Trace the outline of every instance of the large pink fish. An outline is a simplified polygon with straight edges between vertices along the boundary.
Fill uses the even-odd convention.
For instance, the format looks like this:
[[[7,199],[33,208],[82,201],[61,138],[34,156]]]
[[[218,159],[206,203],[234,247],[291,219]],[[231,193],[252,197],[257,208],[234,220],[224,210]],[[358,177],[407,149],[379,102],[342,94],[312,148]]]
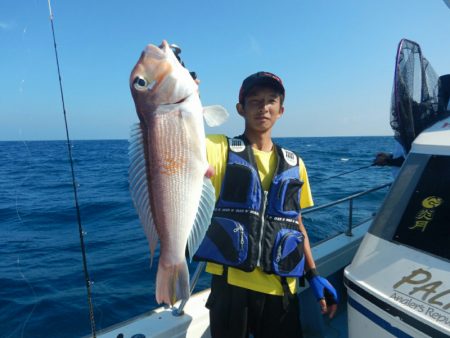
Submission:
[[[198,93],[198,86],[189,73],[179,62],[166,41],[160,47],[148,45],[142,53],[130,76],[130,87],[140,122],[133,130],[130,145],[130,160],[129,175],[131,195],[148,240],[152,259],[159,237],[160,241],[160,252],[156,284],[156,299],[158,303],[174,304],[177,299],[187,299],[189,295],[189,274],[185,256],[186,244],[191,255],[195,253],[209,225],[215,201],[214,189],[209,179],[204,176],[208,169],[203,120],[204,116],[211,124],[219,124],[226,119],[227,114],[225,110],[218,106],[203,109]]]

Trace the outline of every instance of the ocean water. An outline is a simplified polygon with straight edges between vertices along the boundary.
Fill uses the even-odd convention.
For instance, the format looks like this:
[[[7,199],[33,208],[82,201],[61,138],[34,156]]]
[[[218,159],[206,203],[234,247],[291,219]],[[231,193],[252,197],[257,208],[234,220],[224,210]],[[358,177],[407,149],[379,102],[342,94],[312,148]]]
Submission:
[[[25,141],[21,142],[0,142],[0,337],[78,337],[90,334],[89,315],[78,229],[66,141]],[[93,282],[92,291],[96,328],[101,329],[155,308],[154,288],[157,263],[150,270],[148,245],[131,202],[127,184],[128,144],[126,140],[73,141],[72,145],[82,222],[85,234],[88,269]],[[282,145],[298,153],[306,164],[316,206],[392,181],[389,168],[370,167],[334,178],[328,177],[370,165],[377,151],[391,151],[394,140],[390,137],[323,137],[317,138],[281,138],[276,140]],[[305,215],[304,221],[313,243],[346,229],[348,218],[348,203],[322,212]],[[375,212],[386,194],[385,189],[354,201],[354,224]],[[204,272],[195,290],[209,287],[209,276]],[[195,262],[189,269],[195,270]]]

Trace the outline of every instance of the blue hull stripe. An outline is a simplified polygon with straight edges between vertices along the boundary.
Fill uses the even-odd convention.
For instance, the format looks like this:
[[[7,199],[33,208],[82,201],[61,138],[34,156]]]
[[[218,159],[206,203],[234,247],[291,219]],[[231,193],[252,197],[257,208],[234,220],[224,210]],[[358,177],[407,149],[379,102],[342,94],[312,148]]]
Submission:
[[[350,289],[360,296],[386,313],[393,317],[397,317],[405,324],[433,338],[446,338],[450,337],[449,335],[432,327],[426,322],[414,318],[403,311],[396,308],[371,294],[344,276],[344,284]],[[349,298],[349,302],[352,306],[379,326],[384,327],[381,323],[386,321],[368,310],[360,304],[350,297]],[[386,330],[399,337],[411,337],[405,334],[401,336],[393,332],[386,328]],[[388,326],[395,330],[399,329],[393,328],[388,322]],[[379,318],[379,320],[371,319],[373,318]]]
[[[351,297],[348,297],[348,303],[356,310],[373,322],[396,337],[403,338],[413,338],[413,337],[399,329],[393,326],[388,322],[366,308]]]

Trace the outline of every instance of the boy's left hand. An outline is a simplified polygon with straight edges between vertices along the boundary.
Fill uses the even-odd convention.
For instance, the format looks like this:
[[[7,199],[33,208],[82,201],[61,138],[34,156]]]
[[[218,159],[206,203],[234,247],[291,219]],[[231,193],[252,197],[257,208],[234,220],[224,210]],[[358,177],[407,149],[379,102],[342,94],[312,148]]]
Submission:
[[[327,300],[324,298],[322,298],[319,302],[322,314],[328,314],[328,315],[330,319],[333,318],[337,310],[337,303],[334,302],[330,304],[331,303],[327,304]]]
[[[215,175],[215,170],[210,164],[206,172],[205,173],[205,177],[210,178]]]
[[[333,318],[337,310],[338,296],[337,292],[328,280],[322,277],[317,273],[316,269],[311,269],[306,275],[306,277],[314,294],[318,300],[320,304],[322,314],[329,313],[329,318]]]

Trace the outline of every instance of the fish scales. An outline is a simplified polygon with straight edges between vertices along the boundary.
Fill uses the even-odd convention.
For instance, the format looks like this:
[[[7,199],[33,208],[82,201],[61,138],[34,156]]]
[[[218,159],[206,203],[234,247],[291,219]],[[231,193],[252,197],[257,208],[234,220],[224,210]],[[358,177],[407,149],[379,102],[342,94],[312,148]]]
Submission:
[[[210,222],[215,201],[214,189],[209,179],[204,177],[208,169],[203,121],[203,110],[198,93],[198,87],[186,69],[182,67],[165,41],[161,47],[150,45],[145,49],[133,70],[130,77],[130,87],[140,122],[139,127],[134,129],[130,144],[130,166],[129,171],[131,195],[148,240],[152,259],[159,237],[160,249],[156,286],[156,298],[159,303],[163,302],[172,305],[178,299],[187,299],[189,295],[189,275],[185,255],[187,243],[190,254],[195,252],[203,237]]]
[[[167,250],[162,250],[160,258],[160,264],[172,260],[182,260],[185,252],[184,247],[198,208],[202,187],[206,161],[199,161],[193,156],[189,156],[194,152],[200,152],[204,151],[189,138],[189,131],[182,119],[178,117],[179,111],[159,116],[149,129],[148,137],[149,143],[149,185],[153,214],[158,232],[161,238],[161,246]]]

